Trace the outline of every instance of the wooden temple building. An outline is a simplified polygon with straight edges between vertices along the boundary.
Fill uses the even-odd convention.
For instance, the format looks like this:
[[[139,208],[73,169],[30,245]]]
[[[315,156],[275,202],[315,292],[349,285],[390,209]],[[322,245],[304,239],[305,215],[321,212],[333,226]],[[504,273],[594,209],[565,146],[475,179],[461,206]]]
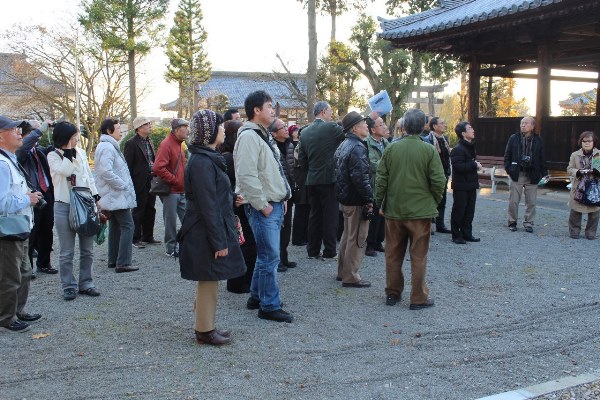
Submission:
[[[439,0],[439,6],[425,12],[393,20],[382,20],[380,37],[389,41],[396,47],[418,51],[441,53],[456,57],[469,64],[469,121],[478,133],[477,140],[478,154],[489,156],[503,156],[506,143],[510,134],[518,132],[520,118],[483,118],[479,116],[479,98],[481,77],[491,77],[524,78],[537,80],[537,93],[532,93],[536,98],[536,128],[544,140],[548,169],[564,171],[568,163],[570,153],[577,149],[578,136],[582,131],[591,130],[600,136],[600,104],[596,101],[595,115],[589,116],[567,117],[550,115],[550,95],[551,81],[591,82],[600,87],[600,78],[582,78],[552,75],[552,69],[595,72],[600,72],[600,0]],[[538,71],[534,74],[525,74],[518,71],[533,69]]]

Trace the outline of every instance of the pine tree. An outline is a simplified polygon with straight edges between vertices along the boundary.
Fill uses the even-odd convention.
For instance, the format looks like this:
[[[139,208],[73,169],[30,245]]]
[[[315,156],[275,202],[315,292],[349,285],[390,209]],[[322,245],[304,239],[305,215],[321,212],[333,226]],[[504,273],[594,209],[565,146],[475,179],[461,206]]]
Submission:
[[[148,55],[163,26],[160,22],[164,17],[170,0],[83,0],[82,5],[84,13],[79,16],[79,21],[89,33],[100,39],[104,48],[122,51],[126,54],[129,71],[130,113],[131,122],[137,115],[136,70],[136,64],[140,56]]]
[[[166,55],[168,56],[169,62],[165,76],[167,82],[174,82],[178,84],[179,90],[179,116],[187,118],[192,116],[198,105],[197,84],[207,81],[210,77],[211,65],[207,58],[207,54],[203,47],[207,39],[207,34],[202,25],[203,16],[199,0],[181,0],[174,18],[174,24],[170,31],[167,41]]]

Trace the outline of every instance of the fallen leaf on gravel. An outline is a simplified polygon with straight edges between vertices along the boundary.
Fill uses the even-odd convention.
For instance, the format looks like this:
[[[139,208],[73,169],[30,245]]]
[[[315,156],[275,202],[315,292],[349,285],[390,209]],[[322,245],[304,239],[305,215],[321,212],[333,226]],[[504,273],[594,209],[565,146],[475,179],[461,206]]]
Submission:
[[[34,339],[40,339],[45,338],[51,335],[48,333],[41,333],[39,334],[33,334],[32,337]]]
[[[83,352],[79,352],[78,355],[78,356],[83,357],[84,355],[84,353]]]
[[[401,330],[396,330],[392,331],[392,333],[397,334],[401,334]]]
[[[400,342],[400,340],[398,339],[392,339],[391,341],[391,345],[393,346],[397,346]]]
[[[299,387],[299,388],[303,389],[305,387],[304,384],[300,384]]]

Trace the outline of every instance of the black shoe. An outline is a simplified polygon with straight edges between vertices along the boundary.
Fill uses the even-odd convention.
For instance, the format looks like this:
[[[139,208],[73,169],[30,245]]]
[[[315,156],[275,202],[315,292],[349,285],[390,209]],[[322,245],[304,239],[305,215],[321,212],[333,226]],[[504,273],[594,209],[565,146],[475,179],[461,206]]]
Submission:
[[[322,253],[317,254],[319,255],[308,255],[308,259],[322,259],[323,256]]]
[[[155,245],[163,243],[159,240],[153,239],[149,239],[151,240],[144,240],[142,241],[144,244]]]
[[[412,310],[418,310],[431,307],[434,306],[434,300],[429,298],[424,303],[420,304],[410,304],[409,309]]]
[[[365,252],[365,255],[371,257],[375,257],[377,256],[377,252],[372,248],[368,247]]]
[[[129,265],[126,265],[124,266],[118,266],[115,268],[115,272],[117,273],[132,272],[140,270],[138,269],[140,268]]]
[[[5,333],[20,333],[25,332],[31,329],[30,325],[17,319],[6,326],[0,327],[0,332]]]
[[[370,287],[371,285],[371,283],[369,281],[363,280],[362,279],[357,282],[347,283],[342,283],[342,286],[345,287],[363,288]]]
[[[435,233],[432,229],[430,233],[431,236],[435,235]]]
[[[284,322],[291,323],[293,320],[293,316],[289,313],[281,309],[270,311],[269,312],[259,309],[258,313],[258,317],[262,319],[274,321],[279,322]]]
[[[374,250],[378,252],[385,252],[385,250],[382,244],[379,243],[374,246],[373,247]]]
[[[246,305],[247,309],[252,310],[259,309],[260,307],[260,300],[256,298],[252,297],[249,297]]]
[[[146,247],[144,243],[140,241],[136,242],[133,242],[133,247],[140,249],[144,249]]]
[[[277,272],[286,272],[288,269],[284,264],[280,263],[279,264],[277,270]]]
[[[76,289],[70,288],[69,289],[65,289],[63,292],[63,296],[64,300],[68,301],[73,300],[77,297],[77,293]]]
[[[440,233],[449,234],[451,233],[451,230],[444,226],[441,226],[436,228],[436,232]]]
[[[466,238],[464,240],[468,242],[480,242],[481,239],[480,238],[476,238],[472,236],[468,237],[464,237]]]
[[[517,231],[517,227],[516,223],[512,223],[508,225],[509,230],[512,232],[513,232]]]
[[[309,243],[306,241],[302,242],[292,242],[292,245],[295,246],[305,246]]]
[[[452,241],[453,242],[457,244],[466,244],[466,241],[462,238],[453,238]]]
[[[37,272],[39,272],[47,274],[56,274],[60,271],[59,270],[49,265],[48,266],[42,267],[37,266]]]
[[[116,268],[116,264],[108,264],[108,268],[111,269],[112,269]]]
[[[32,271],[31,276],[32,277],[29,279],[34,280],[36,279],[36,275],[34,271]]]
[[[30,314],[25,312],[23,313],[18,313],[16,314],[17,318],[21,321],[27,322],[31,322],[39,320],[42,316],[41,314]]]
[[[323,254],[322,257],[322,259],[335,260],[339,259],[337,254],[330,255],[328,254]]]
[[[94,297],[100,296],[100,292],[94,287],[90,287],[90,288],[83,290],[79,290],[79,294],[82,294]]]
[[[525,231],[529,233],[533,233],[533,227],[531,226],[526,226],[525,229]]]
[[[297,267],[297,263],[295,262],[289,261],[285,263],[282,264],[284,265],[288,268],[293,268]]]
[[[340,283],[343,279],[340,277],[336,277],[336,281],[340,281]]]
[[[394,295],[390,294],[391,295],[387,295],[386,301],[386,305],[391,306],[395,306],[400,299],[399,296]]]

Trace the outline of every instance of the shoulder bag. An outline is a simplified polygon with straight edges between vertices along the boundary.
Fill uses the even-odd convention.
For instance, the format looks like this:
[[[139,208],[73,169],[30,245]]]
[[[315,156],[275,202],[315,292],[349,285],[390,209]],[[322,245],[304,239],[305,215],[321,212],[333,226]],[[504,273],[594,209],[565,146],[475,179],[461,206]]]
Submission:
[[[171,191],[171,185],[158,176],[153,176],[151,181],[151,185],[149,193],[151,194],[160,196],[169,195]],[[172,173],[176,176],[179,166],[181,158],[181,150],[176,164],[175,171]]]

